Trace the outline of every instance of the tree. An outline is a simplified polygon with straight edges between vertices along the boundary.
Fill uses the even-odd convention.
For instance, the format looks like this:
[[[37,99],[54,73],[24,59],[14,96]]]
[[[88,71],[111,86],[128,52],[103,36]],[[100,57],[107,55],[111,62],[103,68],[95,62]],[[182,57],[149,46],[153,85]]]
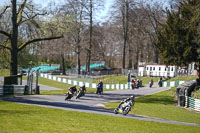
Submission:
[[[73,38],[74,42],[73,49],[74,47],[74,51],[77,55],[77,66],[78,74],[80,74],[81,66],[81,60],[80,58],[81,54],[81,50],[82,46],[81,45],[81,41],[82,39],[81,34],[85,27],[85,24],[83,22],[86,16],[85,5],[86,7],[86,1],[84,0],[69,0],[65,3],[66,4],[61,7],[60,12],[64,13],[69,16],[70,16],[71,20],[71,25],[70,23],[71,30],[67,33],[70,34]]]
[[[19,32],[19,28],[21,25],[31,21],[31,22],[35,22],[34,19],[35,18],[40,15],[44,15],[47,13],[42,13],[36,12],[34,13],[33,7],[31,4],[31,7],[33,8],[29,8],[29,6],[27,2],[27,0],[23,0],[22,4],[21,5],[20,3],[18,8],[17,0],[11,0],[12,20],[12,25],[10,31],[0,30],[0,34],[4,35],[6,37],[6,41],[4,42],[8,42],[10,39],[11,46],[6,46],[6,43],[0,45],[1,48],[5,48],[10,51],[11,55],[10,64],[10,74],[12,75],[16,75],[18,72],[18,54],[22,49],[31,44],[35,42],[46,40],[50,40],[62,38],[64,36],[55,36],[40,38],[42,37],[31,39],[29,40],[20,44],[18,42]],[[3,16],[8,8],[6,5],[5,11],[4,9],[0,16]],[[30,10],[32,11],[30,15]],[[24,9],[27,8],[27,10]]]
[[[158,41],[156,44],[157,48],[158,46],[159,51],[162,56],[165,63],[170,64],[181,66],[186,66],[190,63],[192,62],[196,62],[199,64],[200,60],[198,51],[200,47],[198,40],[199,36],[198,37],[199,18],[200,20],[199,15],[196,15],[197,11],[198,9],[199,11],[200,2],[197,0],[186,0],[185,2],[181,2],[180,1],[178,10],[167,10],[167,19],[166,23],[162,27],[157,30],[159,34],[158,35]]]

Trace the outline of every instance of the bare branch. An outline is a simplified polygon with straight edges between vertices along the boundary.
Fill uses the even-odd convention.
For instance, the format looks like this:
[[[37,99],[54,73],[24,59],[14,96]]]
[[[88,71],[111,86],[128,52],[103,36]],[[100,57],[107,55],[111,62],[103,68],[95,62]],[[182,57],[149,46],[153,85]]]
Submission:
[[[42,15],[46,15],[48,13],[40,13],[42,14],[38,13],[34,15],[33,16],[22,21],[17,25],[19,25],[27,21],[29,21],[33,19],[37,16]]]
[[[19,25],[22,20],[22,14],[27,1],[28,0],[24,0],[24,1],[21,5],[18,11],[18,16],[17,25]]]
[[[32,43],[41,41],[50,40],[58,39],[63,38],[63,34],[62,36],[53,37],[43,38],[39,38],[30,40],[22,44],[18,47],[18,51],[21,51],[23,48]]]
[[[6,46],[5,46],[9,39],[7,39],[3,42],[4,43],[0,45],[0,48],[11,50],[11,48]]]
[[[0,33],[8,37],[9,38],[11,38],[11,34],[5,31],[1,30],[0,29]]]
[[[0,14],[0,19],[2,16],[10,6],[6,6],[2,12]]]

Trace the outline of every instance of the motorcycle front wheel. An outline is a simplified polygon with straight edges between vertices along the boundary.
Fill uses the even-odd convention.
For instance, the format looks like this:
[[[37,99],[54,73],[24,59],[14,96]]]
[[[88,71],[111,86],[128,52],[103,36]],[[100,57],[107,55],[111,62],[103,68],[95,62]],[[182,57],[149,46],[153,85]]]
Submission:
[[[122,113],[123,115],[127,115],[129,113],[130,109],[130,107],[126,107]]]
[[[118,109],[117,107],[114,111],[115,114],[118,114]]]

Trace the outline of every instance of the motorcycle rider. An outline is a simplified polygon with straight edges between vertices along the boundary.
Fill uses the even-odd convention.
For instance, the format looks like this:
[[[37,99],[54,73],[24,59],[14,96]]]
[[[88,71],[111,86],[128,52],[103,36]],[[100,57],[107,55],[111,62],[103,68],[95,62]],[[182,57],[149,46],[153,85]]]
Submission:
[[[153,79],[151,79],[149,83],[149,87],[152,87],[153,85]]]
[[[103,91],[103,83],[101,79],[98,85],[97,84],[97,89],[96,94],[101,94]]]
[[[133,94],[132,96],[125,99],[121,101],[121,102],[118,107],[119,109],[121,105],[128,101],[131,101],[133,104],[134,106],[135,100],[134,102],[135,96]]]
[[[80,96],[84,96],[86,92],[86,88],[84,84],[83,86],[79,88],[79,91],[77,95],[76,99],[82,97]]]
[[[160,80],[158,82],[159,87],[162,87],[162,77],[160,77]]]
[[[74,86],[70,87],[69,91],[65,94],[67,95],[67,94],[71,95],[72,98],[75,92],[77,93],[76,85]],[[67,100],[67,97],[64,99]],[[70,97],[70,99],[71,99],[71,98]]]
[[[83,86],[79,88],[79,92],[80,91],[82,90],[85,94],[86,92],[86,88],[84,84]]]
[[[131,88],[134,89],[135,85],[135,83],[133,79],[131,81]]]

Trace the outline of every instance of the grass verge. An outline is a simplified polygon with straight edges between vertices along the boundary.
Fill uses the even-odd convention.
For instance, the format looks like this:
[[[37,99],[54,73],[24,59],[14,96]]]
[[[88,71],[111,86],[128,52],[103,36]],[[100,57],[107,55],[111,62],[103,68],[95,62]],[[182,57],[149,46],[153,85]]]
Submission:
[[[35,106],[28,105],[24,105],[13,103],[8,102],[0,101],[0,117],[1,121],[0,125],[1,133],[41,133],[39,132],[46,133],[81,133],[79,132],[88,133],[148,133],[178,133],[182,132],[193,133],[199,133],[200,128],[198,127],[186,126],[170,124],[166,124],[154,122],[143,121],[132,119],[116,117],[96,114],[88,113],[83,113],[71,111],[67,111],[56,109],[47,108]]]
[[[72,85],[56,81],[40,77],[39,78],[39,84],[40,84],[56,88],[63,89],[61,90],[54,90],[50,91],[46,90],[42,90],[41,89],[40,94],[45,95],[61,94],[65,94]],[[96,89],[92,88],[87,88],[87,93],[95,93],[96,91]],[[104,89],[104,91],[115,91],[115,89]],[[23,80],[27,80],[27,77],[23,77]],[[79,86],[77,86],[77,88],[78,90]]]
[[[135,100],[135,106],[131,113],[139,115],[157,118],[161,118],[161,119],[177,121],[184,122],[195,123],[200,124],[200,113],[199,113],[192,111],[176,106],[177,101],[176,103],[174,96],[175,94],[175,88],[173,88],[171,89],[166,91],[151,95],[143,97],[137,98]],[[106,106],[107,108],[111,108],[113,109],[117,107],[119,103],[120,102],[116,102],[114,103],[107,103]]]
[[[197,76],[176,76],[178,77],[172,78],[166,81],[184,81],[195,80],[199,77]]]
[[[9,69],[0,69],[0,77],[10,76],[10,72]]]

